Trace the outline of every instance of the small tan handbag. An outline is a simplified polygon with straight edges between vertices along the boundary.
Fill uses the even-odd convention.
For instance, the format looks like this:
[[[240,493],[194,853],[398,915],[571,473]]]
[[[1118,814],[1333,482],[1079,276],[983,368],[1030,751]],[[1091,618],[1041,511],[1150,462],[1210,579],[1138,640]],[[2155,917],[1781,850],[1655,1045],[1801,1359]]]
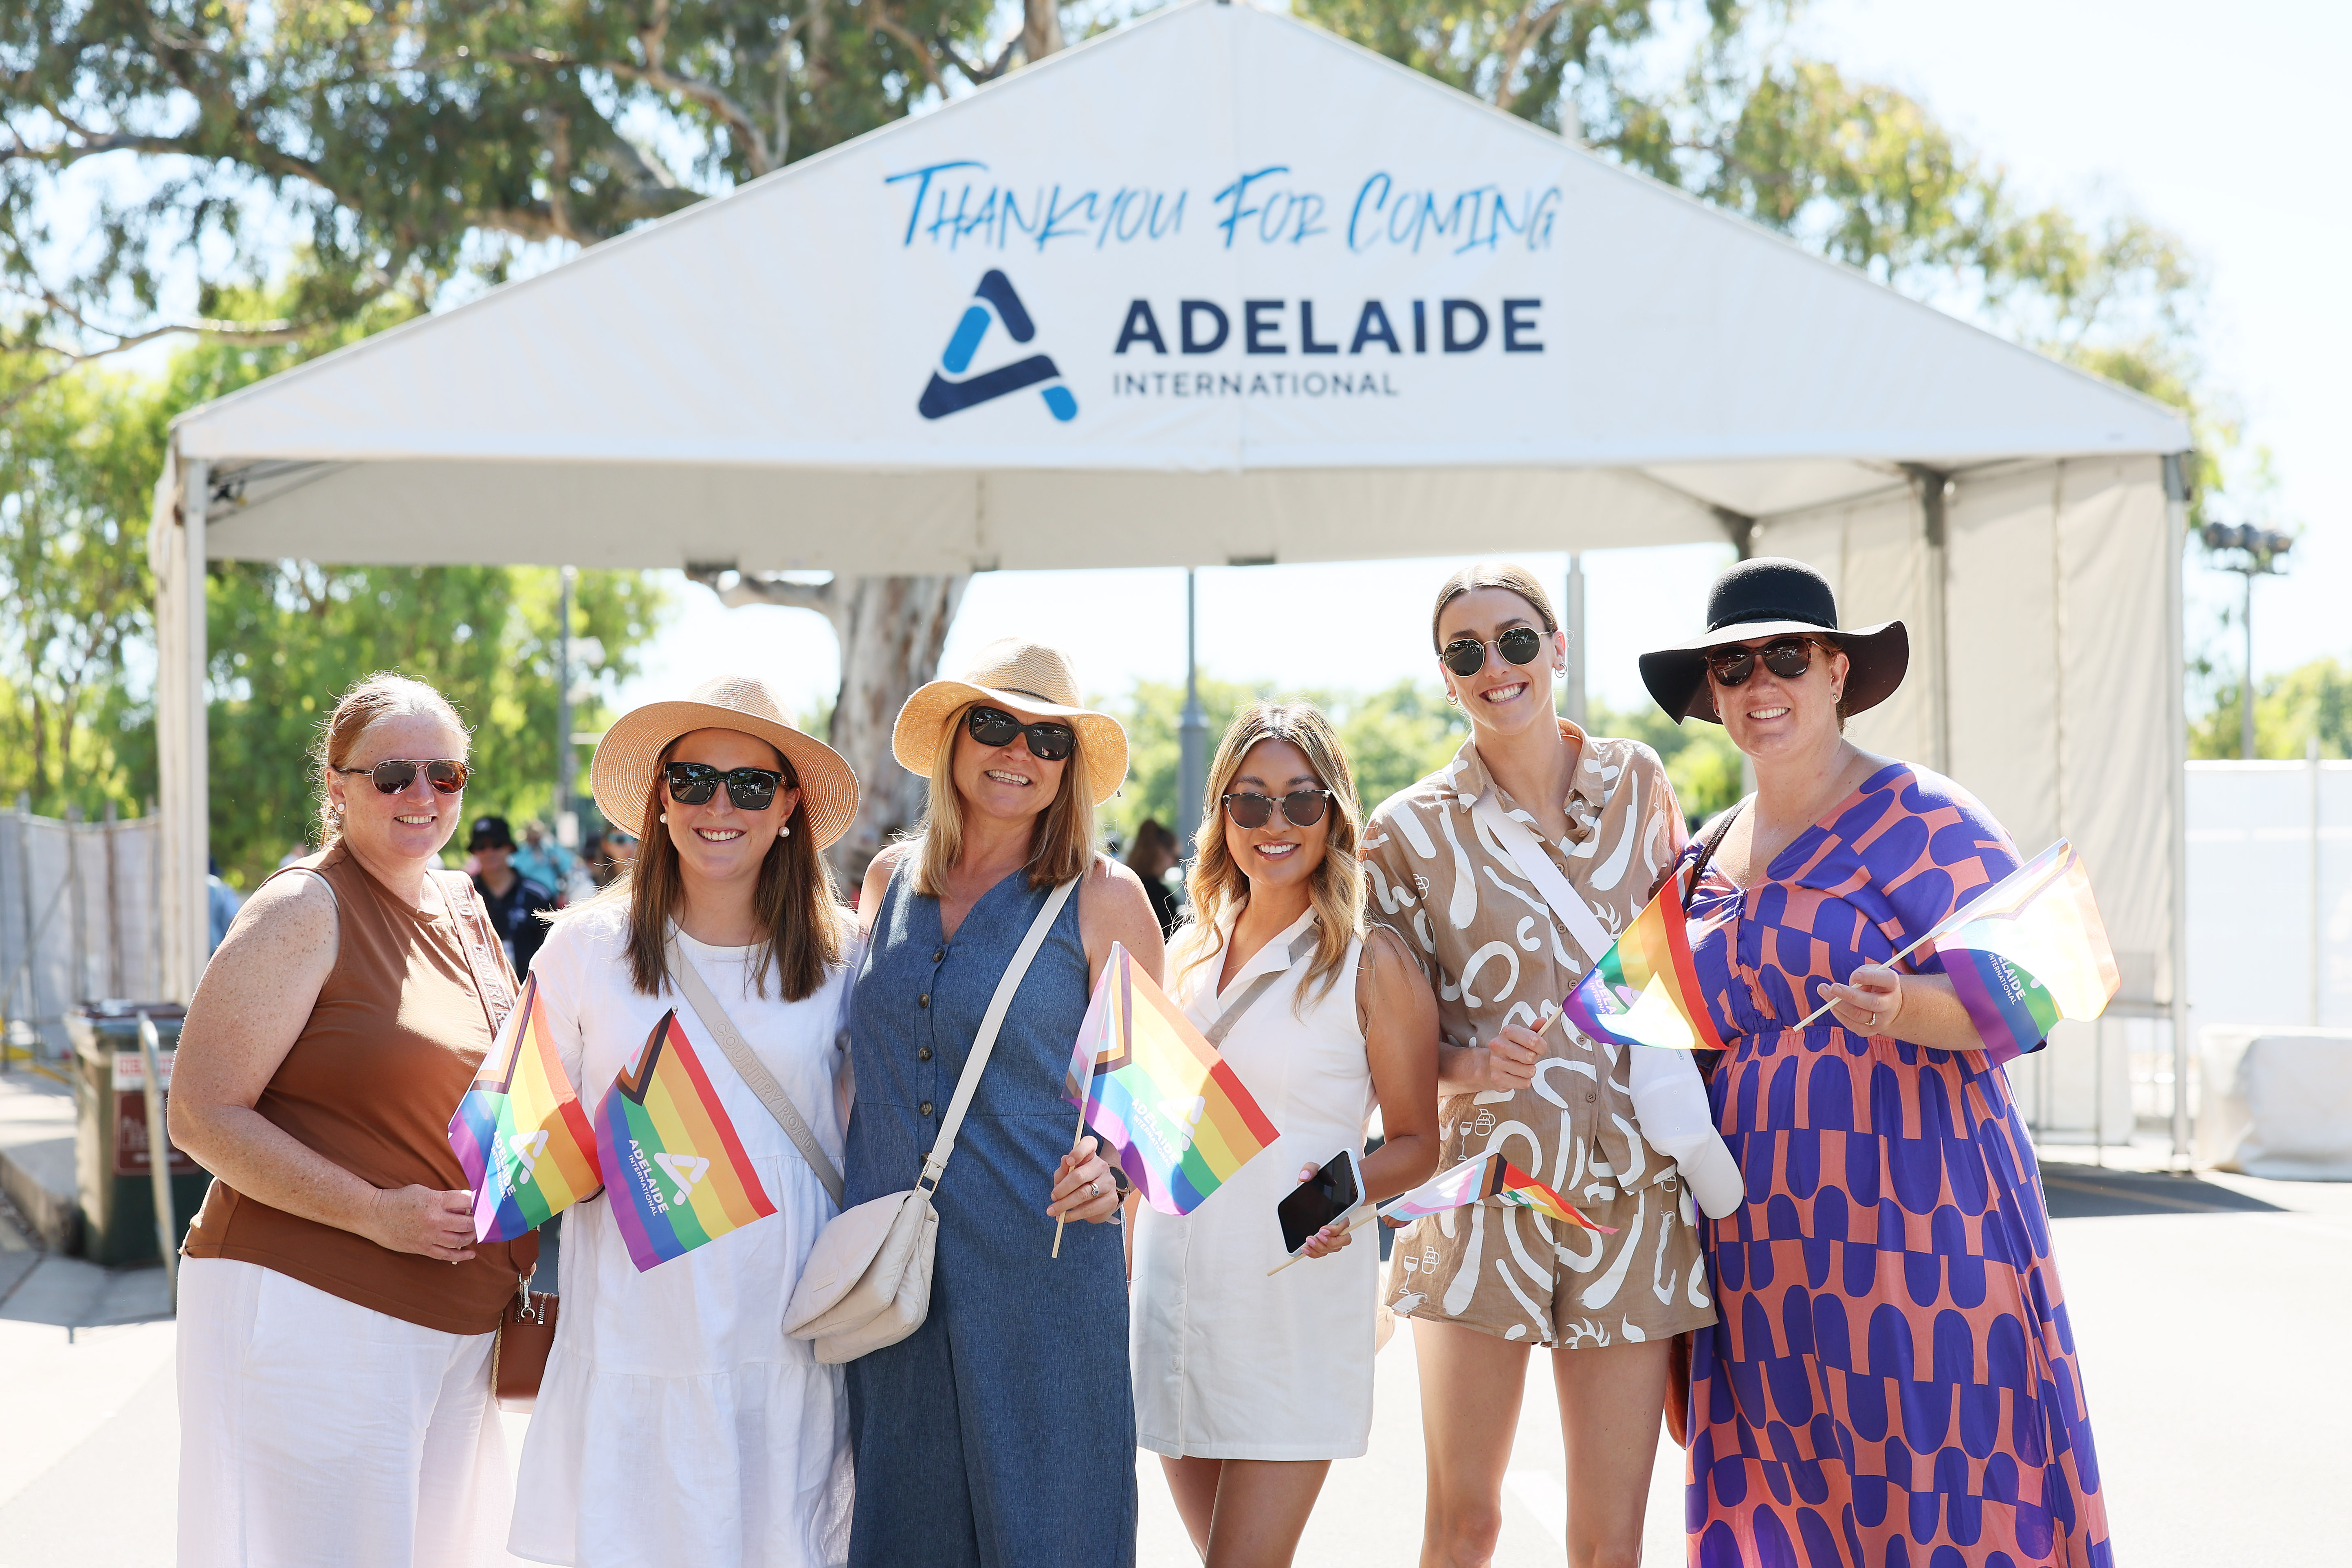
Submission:
[[[992,994],[939,1134],[912,1188],[868,1201],[836,1215],[814,1242],[785,1313],[784,1329],[793,1337],[814,1342],[816,1361],[835,1365],[898,1342],[919,1330],[928,1316],[938,1223],[932,1198],[1012,1000],[1049,930],[1078,882],[1075,879],[1057,887],[1046,900]]]

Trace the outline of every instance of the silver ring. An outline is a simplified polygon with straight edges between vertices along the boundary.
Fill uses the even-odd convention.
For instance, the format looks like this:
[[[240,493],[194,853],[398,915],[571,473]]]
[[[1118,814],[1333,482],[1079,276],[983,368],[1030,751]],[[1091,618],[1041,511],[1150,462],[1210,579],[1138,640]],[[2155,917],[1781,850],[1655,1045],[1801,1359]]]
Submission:
[[[1100,1181],[1097,1180],[1089,1184],[1088,1190],[1090,1194],[1097,1197],[1101,1194],[1102,1189]]]
[[[1868,1026],[1874,1030],[1878,1024],[1878,1015],[1874,1011],[1868,1015],[1869,1022]]]

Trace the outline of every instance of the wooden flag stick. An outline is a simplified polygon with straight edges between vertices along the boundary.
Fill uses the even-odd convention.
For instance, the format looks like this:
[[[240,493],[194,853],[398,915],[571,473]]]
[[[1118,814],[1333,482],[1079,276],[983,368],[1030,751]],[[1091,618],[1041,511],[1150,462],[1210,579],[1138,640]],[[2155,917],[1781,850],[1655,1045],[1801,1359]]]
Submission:
[[[1942,929],[1940,925],[1913,942],[1885,963],[1889,966],[1902,961],[1922,945],[1930,941]],[[1794,1026],[1801,1030],[1828,1012],[1835,1005],[1833,1000],[1825,1002]]]
[[[1086,1123],[1086,1108],[1083,1101],[1079,1107],[1077,1126],[1073,1139],[1072,1152],[1076,1153],[1084,1138]],[[1057,1259],[1059,1245],[1066,1220],[1066,1210],[1057,1220],[1051,1257]]]
[[[1365,1224],[1378,1217],[1378,1208],[1369,1205],[1360,1209],[1350,1220],[1346,1229],[1351,1234]],[[1294,1255],[1266,1272],[1269,1279],[1308,1256],[1302,1251]]]

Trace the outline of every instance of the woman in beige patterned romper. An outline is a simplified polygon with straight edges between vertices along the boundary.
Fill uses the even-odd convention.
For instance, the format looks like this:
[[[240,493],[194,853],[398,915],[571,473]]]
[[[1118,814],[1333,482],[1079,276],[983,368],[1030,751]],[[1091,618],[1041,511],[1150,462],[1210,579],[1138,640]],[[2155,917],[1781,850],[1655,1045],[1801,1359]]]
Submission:
[[[1546,857],[1611,941],[1634,916],[1688,838],[1677,803],[1655,752],[1635,742],[1589,736],[1555,714],[1552,691],[1566,649],[1544,589],[1522,567],[1490,563],[1459,572],[1440,589],[1432,628],[1449,699],[1465,710],[1473,733],[1449,765],[1382,805],[1363,840],[1372,921],[1403,935],[1440,996],[1440,1171],[1497,1150],[1616,1234],[1570,1230],[1528,1210],[1491,1200],[1416,1222],[1398,1237],[1386,1291],[1393,1312],[1413,1320],[1428,1459],[1423,1568],[1486,1563],[1499,1533],[1502,1487],[1531,1349],[1549,1348],[1567,1458],[1567,1538],[1572,1568],[1636,1563],[1674,1336],[1715,1321],[1695,1226],[1694,1199],[1712,1215],[1739,1205],[1739,1173],[1717,1135],[1693,1059],[1682,1052],[1612,1050],[1569,1032],[1556,1016],[1591,961],[1572,927],[1474,808],[1483,794],[1527,831],[1521,847]]]

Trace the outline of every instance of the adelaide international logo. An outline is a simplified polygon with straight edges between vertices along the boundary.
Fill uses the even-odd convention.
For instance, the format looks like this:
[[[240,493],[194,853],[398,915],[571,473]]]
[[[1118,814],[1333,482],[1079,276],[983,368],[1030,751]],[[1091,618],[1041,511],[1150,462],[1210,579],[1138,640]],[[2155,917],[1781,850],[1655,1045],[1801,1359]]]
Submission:
[[[1014,344],[1029,344],[1035,336],[1035,324],[1003,271],[992,268],[980,279],[972,303],[966,307],[918,404],[919,414],[930,421],[1037,385],[1045,405],[1057,421],[1067,422],[1076,417],[1077,403],[1051,356],[1040,353],[973,374],[966,375],[994,323],[1001,324]]]

